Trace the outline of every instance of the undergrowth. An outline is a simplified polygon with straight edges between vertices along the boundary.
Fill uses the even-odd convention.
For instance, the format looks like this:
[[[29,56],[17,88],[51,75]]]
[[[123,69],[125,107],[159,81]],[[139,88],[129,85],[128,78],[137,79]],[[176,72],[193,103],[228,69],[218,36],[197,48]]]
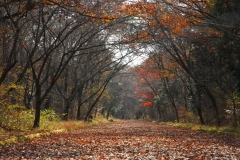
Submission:
[[[33,138],[53,134],[51,133],[56,133],[68,131],[76,130],[88,127],[94,126],[99,124],[104,123],[115,121],[120,121],[117,119],[115,119],[111,117],[111,120],[106,120],[103,116],[99,115],[95,118],[90,121],[87,122],[70,120],[71,121],[61,121],[55,113],[51,110],[43,110],[41,114],[41,124],[39,128],[35,128],[33,129],[31,125],[21,130],[17,129],[18,130],[5,131],[7,130],[0,129],[0,145],[3,145],[8,143],[23,142],[27,140],[31,140]]]
[[[110,122],[104,118],[100,116],[99,117],[92,119],[91,122],[78,121],[74,120],[64,121],[57,121],[50,123],[44,123],[44,124],[40,126],[39,130],[50,130],[63,129],[67,131],[69,131],[83,128],[92,126],[97,125],[101,123],[105,123]]]
[[[240,138],[240,127],[236,128],[229,126],[218,127],[212,126],[202,125],[190,123],[176,123],[170,122],[162,123],[162,122],[159,124],[164,124],[178,127],[187,128],[193,130],[201,131],[205,131],[210,133],[219,134],[225,134],[233,137]]]

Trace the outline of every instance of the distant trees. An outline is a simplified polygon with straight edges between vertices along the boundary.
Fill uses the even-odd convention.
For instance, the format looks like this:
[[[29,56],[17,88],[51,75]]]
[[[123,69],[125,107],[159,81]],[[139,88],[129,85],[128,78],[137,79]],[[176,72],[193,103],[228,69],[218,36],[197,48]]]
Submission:
[[[141,31],[134,37],[139,39],[138,43],[142,43],[150,49],[149,59],[152,59],[152,63],[147,62],[149,67],[155,65],[156,70],[155,73],[159,73],[158,83],[161,85],[154,89],[165,93],[160,96],[167,94],[168,103],[176,107],[175,111],[182,111],[185,105],[186,113],[190,111],[198,116],[200,123],[205,124],[215,124],[219,126],[223,124],[231,124],[236,127],[239,122],[237,112],[239,109],[239,102],[238,79],[237,81],[239,66],[238,59],[239,43],[235,43],[239,40],[239,7],[239,2],[235,1],[216,1],[162,1],[140,2],[137,4],[130,5],[130,7],[138,8],[140,13],[136,15],[142,18]],[[175,69],[171,69],[162,64],[163,57],[175,63]],[[163,104],[158,95],[155,99],[155,106]],[[163,70],[172,73],[165,77],[160,74]],[[147,87],[152,88],[152,82]],[[229,116],[234,120],[229,122]],[[174,95],[183,95],[176,98]],[[175,78],[169,79],[173,74]]]

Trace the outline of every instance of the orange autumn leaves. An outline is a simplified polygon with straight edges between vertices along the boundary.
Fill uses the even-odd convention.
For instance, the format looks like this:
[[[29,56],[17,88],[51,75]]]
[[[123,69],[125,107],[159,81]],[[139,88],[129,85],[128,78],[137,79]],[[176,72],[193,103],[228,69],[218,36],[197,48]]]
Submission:
[[[136,2],[138,3],[133,3],[127,4],[129,3],[123,3],[123,4],[120,8],[121,13],[125,14],[129,16],[133,15],[143,18],[149,18],[154,16],[159,8],[156,3],[152,3]]]
[[[158,57],[152,57],[148,59],[140,66],[136,69],[137,73],[138,83],[134,86],[136,86],[136,97],[142,100],[140,106],[148,107],[152,107],[154,104],[154,98],[157,94],[157,91],[160,86],[159,85],[162,80],[166,78],[169,79],[174,79],[176,76],[176,71],[180,71],[180,67],[177,64],[177,63],[163,55],[160,55],[161,53],[158,55],[161,56],[162,62],[161,67],[155,63],[155,59]]]
[[[177,127],[140,121],[118,121],[113,123],[103,123],[96,126],[54,134],[37,138],[30,140],[26,140],[22,143],[11,144],[0,146],[0,159],[20,159],[84,159],[82,160],[93,159],[101,160],[110,159],[155,159],[159,160],[182,159],[195,159],[199,160],[218,159],[237,159],[240,155],[240,145],[238,140],[222,134],[211,134],[200,131],[194,131]]]
[[[153,100],[153,98],[157,95],[145,93],[143,93],[137,97],[145,99],[145,101],[141,102],[140,106],[148,107],[152,107],[154,105]]]
[[[138,82],[136,85],[136,94],[137,98],[141,99],[142,101],[140,105],[140,106],[149,107],[153,106],[153,99],[156,95],[153,91],[149,85],[153,84],[159,77],[159,75],[158,73],[151,70],[146,66],[145,67],[146,63],[145,61],[144,65],[140,66],[137,70],[137,74]]]
[[[120,17],[120,14],[116,8],[115,10],[115,5],[110,2],[108,2],[105,0],[105,3],[96,2],[96,4],[95,4],[91,7],[90,8],[83,4],[84,3],[79,2],[79,3],[75,9],[76,11],[85,15],[90,18],[88,19],[94,22],[102,22],[106,24],[107,24],[116,19]],[[109,10],[105,8],[109,8],[109,7],[113,9],[111,10]]]
[[[182,30],[190,25],[191,25],[184,16],[174,11],[165,11],[166,5],[154,3],[147,3],[143,2],[131,3],[122,2],[105,0],[104,2],[97,2],[90,8],[81,2],[80,1],[72,0],[60,1],[62,0],[38,0],[37,3],[45,5],[57,5],[61,7],[69,7],[77,12],[80,12],[87,16],[91,17],[90,20],[95,21],[101,21],[105,23],[109,23],[114,20],[120,17],[129,16],[135,16],[148,21],[145,22],[150,26],[155,28],[159,21],[162,24],[169,27],[173,33],[181,34]],[[27,11],[26,4],[22,7],[21,12]],[[142,37],[145,38],[145,36]]]
[[[147,27],[152,29],[157,28],[159,28],[159,26],[163,26],[168,28],[168,32],[171,33],[171,36],[182,35],[184,34],[184,29],[192,25],[184,15],[178,12],[171,9],[170,9],[168,5],[163,5],[162,3],[158,4],[156,3],[152,3],[136,2],[138,3],[128,4],[121,7],[120,12],[125,14],[129,16],[129,15],[133,16],[138,17],[142,19],[143,25]],[[143,32],[138,32],[138,35],[136,35],[131,39],[136,39],[136,37],[139,39],[149,39],[152,37],[145,31],[141,31]],[[159,37],[163,37],[163,33],[160,33]]]
[[[151,107],[155,104],[151,101],[145,101],[147,102],[143,102],[139,105],[142,106],[147,107]]]

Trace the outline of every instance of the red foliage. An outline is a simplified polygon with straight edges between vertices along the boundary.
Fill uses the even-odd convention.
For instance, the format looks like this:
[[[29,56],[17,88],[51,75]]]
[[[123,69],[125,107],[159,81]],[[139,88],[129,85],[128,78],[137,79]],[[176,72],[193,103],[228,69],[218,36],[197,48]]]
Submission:
[[[142,106],[147,107],[151,107],[155,104],[154,103],[150,101],[146,101],[144,102],[143,102],[139,105]]]
[[[155,95],[146,93],[144,93],[140,95],[139,98],[142,98],[151,99],[155,97]]]
[[[151,59],[147,59],[138,67],[136,69],[138,81],[136,85],[136,97],[144,101],[144,102],[141,103],[140,106],[149,107],[153,106],[153,98],[156,96],[157,90],[154,89],[157,89],[159,84],[158,82],[160,78],[159,70],[156,68],[154,63]]]

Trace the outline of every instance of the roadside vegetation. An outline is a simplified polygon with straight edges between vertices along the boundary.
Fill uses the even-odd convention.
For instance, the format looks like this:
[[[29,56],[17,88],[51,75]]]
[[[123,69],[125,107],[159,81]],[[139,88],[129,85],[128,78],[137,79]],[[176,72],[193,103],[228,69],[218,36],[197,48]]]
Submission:
[[[0,145],[2,145],[10,143],[23,142],[27,140],[30,140],[37,137],[49,135],[51,134],[64,132],[77,130],[97,125],[103,123],[114,122],[119,120],[111,116],[108,121],[105,117],[101,116],[103,115],[98,114],[96,118],[90,119],[89,118],[87,122],[81,121],[72,120],[66,121],[62,121],[56,113],[52,110],[45,110],[41,112],[41,126],[37,128],[32,128],[32,127],[31,123],[27,123],[32,120],[34,116],[34,110],[31,111],[31,113],[25,112],[27,111],[21,110],[15,118],[7,117],[11,114],[5,114],[6,116],[1,115],[1,123],[4,123],[4,120],[8,120],[6,124],[5,123],[5,128],[0,128]]]
[[[225,126],[221,127],[211,126],[197,124],[191,123],[181,123],[165,122],[167,123],[162,122],[159,124],[163,124],[177,127],[185,128],[198,131],[202,131],[211,133],[216,134],[222,134],[237,138],[240,138],[240,129],[239,127],[237,128],[230,126]]]

